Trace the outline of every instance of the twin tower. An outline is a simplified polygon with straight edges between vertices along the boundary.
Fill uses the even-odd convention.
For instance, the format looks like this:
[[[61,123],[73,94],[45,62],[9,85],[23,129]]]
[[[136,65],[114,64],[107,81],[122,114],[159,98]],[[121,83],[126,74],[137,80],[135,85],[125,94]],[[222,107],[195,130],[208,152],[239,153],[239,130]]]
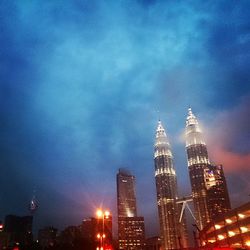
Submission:
[[[195,223],[198,229],[202,230],[208,222],[212,221],[216,216],[230,210],[230,203],[225,179],[223,169],[221,165],[215,165],[211,164],[208,156],[207,149],[200,127],[196,118],[189,107],[186,122],[186,149],[188,165],[188,169],[192,192],[191,198],[193,202],[195,213]],[[155,176],[157,195],[157,200],[160,228],[160,232],[163,250],[174,249],[179,249],[183,247],[187,247],[187,233],[185,216],[180,216],[183,212],[181,204],[182,203],[178,196],[176,172],[174,166],[173,157],[169,141],[161,121],[159,121],[156,131],[156,135],[154,147]]]

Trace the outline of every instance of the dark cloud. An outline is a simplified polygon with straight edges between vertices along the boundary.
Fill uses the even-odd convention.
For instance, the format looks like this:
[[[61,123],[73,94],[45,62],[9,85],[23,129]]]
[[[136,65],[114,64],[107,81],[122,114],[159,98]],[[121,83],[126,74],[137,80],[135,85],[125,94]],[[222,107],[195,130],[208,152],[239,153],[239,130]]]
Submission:
[[[220,147],[229,153],[232,153],[238,155],[240,159],[240,157],[249,154],[250,130],[248,124],[250,123],[249,116],[250,118],[249,104],[250,106],[249,96],[245,96],[238,105],[231,109],[223,112],[219,112],[214,116],[213,120],[210,124],[208,131],[209,131],[208,138],[210,145],[217,145],[214,147]],[[217,155],[220,156],[220,154]]]
[[[210,117],[210,123],[206,129],[206,133],[210,158],[214,162],[218,164],[222,164],[227,177],[227,181],[233,207],[248,201],[249,191],[250,165],[250,153],[249,149],[250,147],[249,143],[250,139],[249,118],[250,117],[249,110],[249,96],[245,96],[238,105],[233,108],[223,112],[219,112]]]

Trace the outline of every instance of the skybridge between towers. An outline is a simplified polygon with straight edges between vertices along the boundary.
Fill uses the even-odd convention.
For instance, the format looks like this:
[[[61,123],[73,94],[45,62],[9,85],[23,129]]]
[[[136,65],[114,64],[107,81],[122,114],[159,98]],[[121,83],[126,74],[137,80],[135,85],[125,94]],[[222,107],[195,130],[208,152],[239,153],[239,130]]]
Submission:
[[[192,195],[188,195],[190,196],[181,197],[183,198],[178,198],[176,201],[177,204],[182,204],[181,212],[180,213],[179,222],[183,221],[182,220],[185,208],[187,208],[193,218],[196,223],[197,221],[188,203],[189,202],[193,202],[193,200]]]

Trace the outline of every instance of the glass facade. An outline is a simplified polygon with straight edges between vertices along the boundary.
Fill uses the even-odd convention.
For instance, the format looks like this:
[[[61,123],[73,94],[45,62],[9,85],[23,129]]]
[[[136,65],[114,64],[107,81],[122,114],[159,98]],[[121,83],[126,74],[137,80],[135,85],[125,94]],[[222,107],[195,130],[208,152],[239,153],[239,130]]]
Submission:
[[[191,185],[193,201],[195,211],[196,223],[199,229],[203,229],[206,225],[208,223],[218,215],[227,212],[231,208],[228,193],[226,182],[222,166],[220,164],[219,166],[210,164],[208,156],[207,147],[204,140],[201,129],[195,116],[192,112],[191,108],[189,108],[187,117],[186,122],[186,148],[189,174]]]
[[[136,198],[135,187],[135,178],[128,170],[124,169],[119,169],[117,176],[117,196],[118,218],[118,231],[119,249],[122,250],[124,249],[129,250],[144,250],[145,246],[145,237],[144,218],[137,216]]]
[[[169,249],[175,249],[180,248],[184,245],[180,242],[186,242],[185,238],[186,234],[183,234],[185,225],[183,223],[179,223],[178,219],[180,212],[180,205],[176,203],[177,199],[177,183],[172,154],[165,130],[162,124],[159,120],[157,128],[154,149],[155,177],[156,184],[157,198],[158,211],[160,226],[160,233],[162,245],[162,249],[166,250]]]

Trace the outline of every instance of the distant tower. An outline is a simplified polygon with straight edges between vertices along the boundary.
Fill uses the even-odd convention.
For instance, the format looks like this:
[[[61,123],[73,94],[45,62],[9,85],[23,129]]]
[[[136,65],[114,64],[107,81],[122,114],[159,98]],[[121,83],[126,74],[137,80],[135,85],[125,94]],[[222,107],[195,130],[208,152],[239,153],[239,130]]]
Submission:
[[[119,250],[143,250],[145,245],[145,235],[144,218],[137,216],[136,198],[135,189],[135,177],[127,170],[123,169],[119,169],[117,176],[117,196],[118,218],[118,228]]]
[[[190,178],[194,206],[197,225],[199,229],[203,229],[206,224],[214,218],[214,217],[227,211],[230,209],[230,203],[226,183],[222,166],[217,166],[211,165],[208,156],[207,147],[204,140],[201,129],[195,116],[192,112],[191,107],[188,110],[188,115],[186,121],[186,148],[189,174]]]
[[[35,190],[33,192],[33,196],[29,204],[29,212],[30,210],[31,214],[34,214],[38,208],[38,203],[39,205],[38,201],[36,197]]]
[[[162,244],[163,250],[174,249],[182,248],[181,247],[180,239],[186,236],[185,233],[181,235],[185,230],[182,230],[182,225],[178,222],[180,211],[180,206],[176,203],[177,199],[177,186],[176,173],[174,168],[172,152],[167,137],[165,130],[162,124],[159,120],[157,128],[154,149],[155,177],[156,183],[157,198],[158,210],[160,226],[160,233]]]

